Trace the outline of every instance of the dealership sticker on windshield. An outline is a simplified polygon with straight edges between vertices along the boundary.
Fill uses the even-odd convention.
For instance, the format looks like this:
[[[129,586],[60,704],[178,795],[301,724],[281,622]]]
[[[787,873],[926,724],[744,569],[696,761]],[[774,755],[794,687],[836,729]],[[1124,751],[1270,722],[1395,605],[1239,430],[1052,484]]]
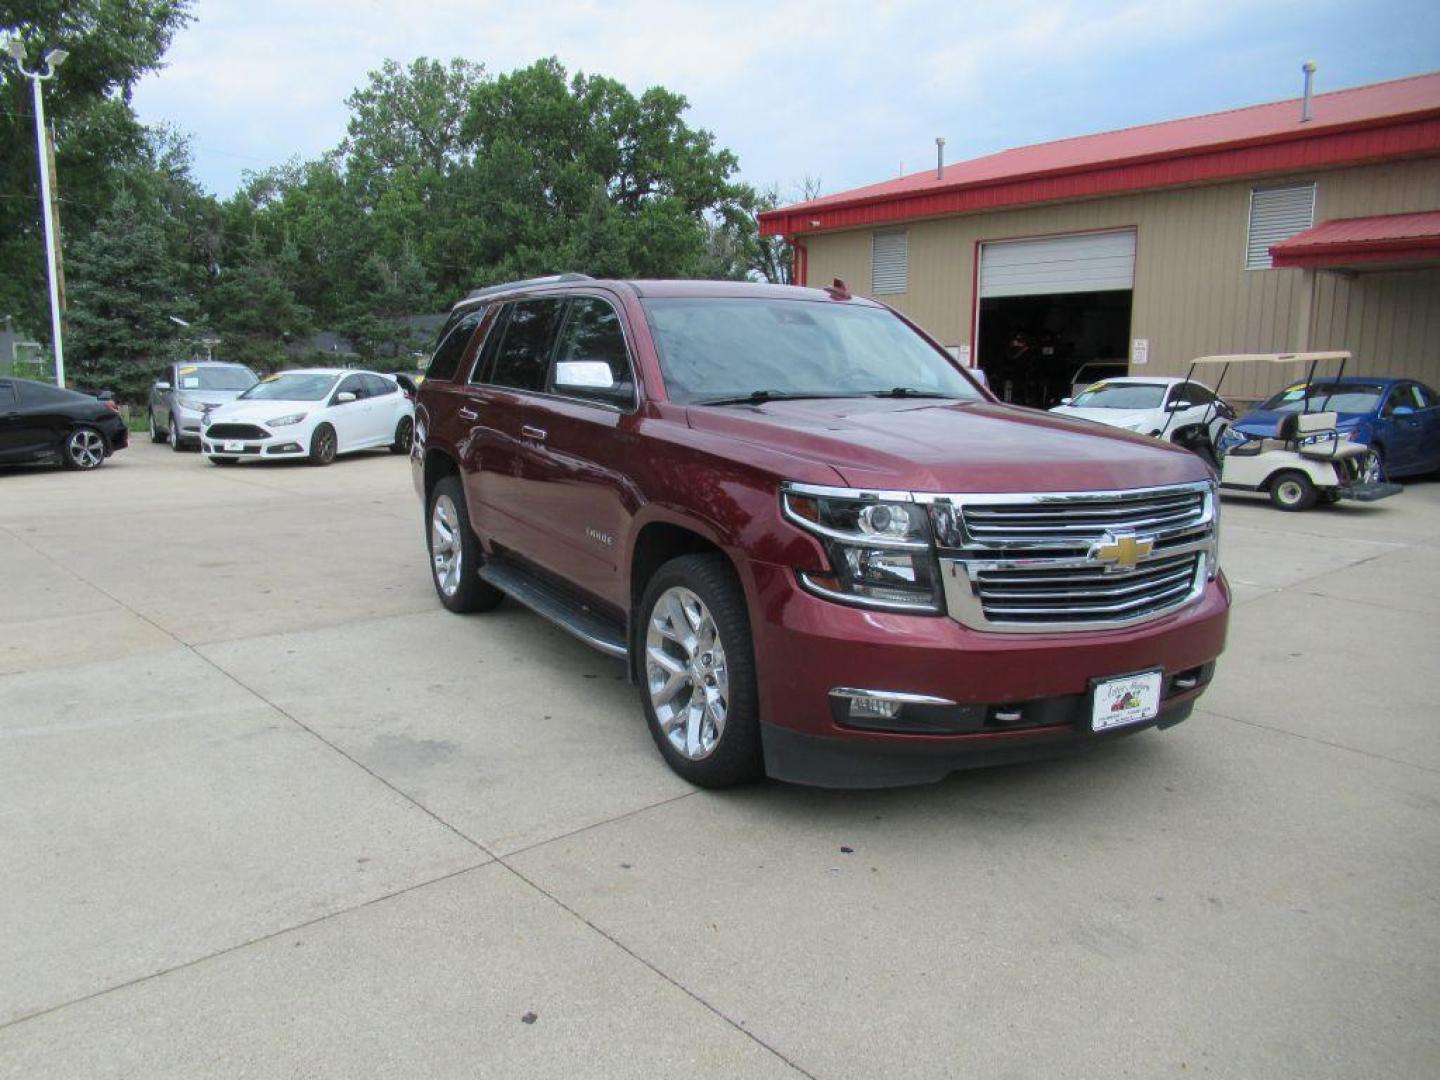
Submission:
[[[1092,710],[1092,731],[1096,732],[1152,719],[1158,714],[1163,676],[1161,671],[1153,671],[1095,683]]]

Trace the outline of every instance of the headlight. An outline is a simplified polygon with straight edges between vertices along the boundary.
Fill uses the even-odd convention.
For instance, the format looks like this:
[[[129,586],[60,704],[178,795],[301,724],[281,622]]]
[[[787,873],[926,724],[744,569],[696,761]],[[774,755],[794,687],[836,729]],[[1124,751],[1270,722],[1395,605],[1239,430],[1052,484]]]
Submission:
[[[929,520],[924,508],[913,502],[845,492],[831,495],[827,490],[795,486],[782,491],[782,511],[790,521],[821,539],[832,567],[829,573],[800,572],[801,583],[810,591],[826,598],[867,607],[933,613],[940,612],[939,574],[932,546]]]
[[[268,426],[273,427],[287,426],[296,424],[304,420],[308,414],[303,412],[301,413],[290,414],[266,421]]]
[[[175,404],[183,409],[194,412],[204,412],[208,404],[196,399],[183,395],[177,395],[175,399]]]

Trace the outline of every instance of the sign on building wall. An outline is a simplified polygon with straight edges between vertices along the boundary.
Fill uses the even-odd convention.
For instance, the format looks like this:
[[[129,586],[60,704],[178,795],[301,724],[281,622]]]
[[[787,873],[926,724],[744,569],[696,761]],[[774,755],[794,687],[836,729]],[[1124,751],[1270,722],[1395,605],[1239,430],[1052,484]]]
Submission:
[[[1133,365],[1143,365],[1148,363],[1149,344],[1148,339],[1137,339],[1133,339],[1132,348],[1131,361]]]

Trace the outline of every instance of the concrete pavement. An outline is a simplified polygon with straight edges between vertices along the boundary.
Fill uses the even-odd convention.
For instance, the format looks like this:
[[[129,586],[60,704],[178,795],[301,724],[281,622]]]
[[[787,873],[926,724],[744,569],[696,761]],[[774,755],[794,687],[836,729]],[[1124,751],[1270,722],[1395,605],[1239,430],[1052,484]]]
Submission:
[[[1238,593],[1229,647],[1216,682],[1191,721],[1080,758],[962,774],[932,788],[840,794],[767,784],[723,794],[694,791],[664,768],[620,668],[517,608],[461,619],[439,610],[426,575],[420,515],[403,460],[375,454],[332,465],[221,468],[140,443],[92,474],[0,469],[0,1077],[218,1076],[1417,1077],[1440,1069],[1440,726],[1428,680],[1440,634],[1440,482],[1415,483],[1390,502],[1283,515],[1256,501],[1226,500],[1222,558]]]

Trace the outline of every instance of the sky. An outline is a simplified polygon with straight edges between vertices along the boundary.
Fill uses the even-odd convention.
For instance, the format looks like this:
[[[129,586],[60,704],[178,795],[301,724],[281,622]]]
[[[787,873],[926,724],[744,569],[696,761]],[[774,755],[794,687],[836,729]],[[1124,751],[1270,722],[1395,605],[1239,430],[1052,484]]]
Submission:
[[[245,173],[324,153],[343,138],[348,114],[343,100],[386,60],[463,56],[499,74],[554,54],[571,70],[617,77],[637,93],[657,83],[689,98],[689,124],[709,130],[739,157],[742,179],[798,199],[808,178],[827,194],[934,167],[936,136],[945,136],[948,162],[1016,146],[1299,96],[1305,59],[1318,62],[1318,92],[1440,69],[1440,3],[1435,0],[1085,0],[950,0],[946,2],[751,0],[550,0],[544,3],[493,3],[488,0],[196,0],[196,20],[176,37],[164,69],[139,83],[133,101],[143,122],[168,122],[192,136],[196,176],[221,198],[235,192]]]

